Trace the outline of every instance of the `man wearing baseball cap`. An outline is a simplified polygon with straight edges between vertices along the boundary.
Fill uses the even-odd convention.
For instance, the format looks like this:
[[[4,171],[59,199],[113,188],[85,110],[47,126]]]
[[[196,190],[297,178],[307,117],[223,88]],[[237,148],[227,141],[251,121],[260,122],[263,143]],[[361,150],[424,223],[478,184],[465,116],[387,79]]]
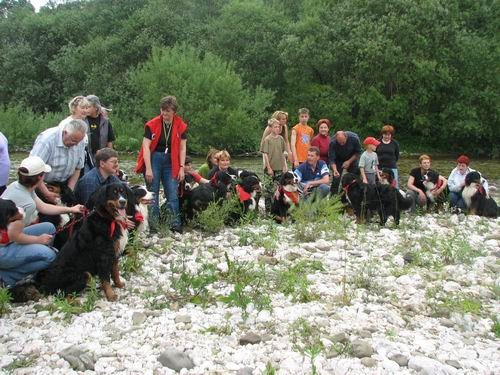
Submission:
[[[86,163],[86,170],[96,166],[95,154],[99,150],[106,147],[108,148],[112,148],[112,143],[115,139],[115,135],[110,121],[106,114],[112,110],[102,106],[99,98],[95,95],[89,95],[85,97],[90,104],[88,111],[86,120],[88,124],[89,134],[88,132],[89,139],[88,150],[88,157]]]
[[[0,198],[11,200],[19,207],[25,211],[24,225],[28,226],[37,220],[37,211],[49,215],[58,215],[66,213],[78,213],[82,212],[84,207],[81,204],[73,207],[65,207],[48,204],[42,201],[35,193],[35,188],[43,183],[44,175],[51,172],[52,168],[48,165],[38,156],[30,156],[22,161],[18,170],[18,180],[10,184]]]
[[[375,185],[378,178],[379,178],[378,163],[378,157],[375,151],[380,142],[373,137],[367,137],[364,141],[365,150],[361,156],[359,162],[359,166],[360,172],[362,179],[365,184]]]

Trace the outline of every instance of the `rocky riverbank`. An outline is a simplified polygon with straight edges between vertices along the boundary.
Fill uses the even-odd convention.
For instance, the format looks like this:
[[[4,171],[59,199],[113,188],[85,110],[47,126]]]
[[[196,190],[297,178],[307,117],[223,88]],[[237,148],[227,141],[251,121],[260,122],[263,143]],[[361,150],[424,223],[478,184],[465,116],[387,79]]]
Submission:
[[[304,242],[297,238],[295,226],[280,226],[267,222],[225,230],[214,237],[192,232],[173,237],[149,236],[134,245],[139,254],[132,263],[123,264],[126,286],[115,304],[105,301],[99,291],[90,291],[71,303],[53,296],[28,304],[12,306],[0,321],[0,369],[18,374],[169,374],[178,371],[185,374],[385,374],[500,374],[500,301],[500,220],[442,214],[405,217],[398,229],[358,226],[345,218],[341,229],[318,233],[314,242]]]

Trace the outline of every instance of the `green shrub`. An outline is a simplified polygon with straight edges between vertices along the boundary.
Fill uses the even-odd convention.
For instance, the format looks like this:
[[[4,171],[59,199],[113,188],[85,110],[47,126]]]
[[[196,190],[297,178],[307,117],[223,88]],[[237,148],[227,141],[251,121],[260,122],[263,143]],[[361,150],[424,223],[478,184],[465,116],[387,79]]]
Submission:
[[[10,291],[6,288],[0,288],[0,316],[1,316],[9,311],[10,307],[11,296]]]

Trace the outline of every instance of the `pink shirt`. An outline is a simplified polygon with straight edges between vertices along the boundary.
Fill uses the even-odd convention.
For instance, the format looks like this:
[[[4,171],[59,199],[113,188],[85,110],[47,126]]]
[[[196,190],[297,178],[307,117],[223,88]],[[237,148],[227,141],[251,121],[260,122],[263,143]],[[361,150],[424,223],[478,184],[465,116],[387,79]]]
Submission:
[[[327,163],[328,166],[329,164],[328,153],[329,151],[330,137],[329,135],[323,136],[325,135],[317,134],[313,139],[311,143],[311,146],[315,146],[319,148],[320,150],[320,160],[322,160]]]

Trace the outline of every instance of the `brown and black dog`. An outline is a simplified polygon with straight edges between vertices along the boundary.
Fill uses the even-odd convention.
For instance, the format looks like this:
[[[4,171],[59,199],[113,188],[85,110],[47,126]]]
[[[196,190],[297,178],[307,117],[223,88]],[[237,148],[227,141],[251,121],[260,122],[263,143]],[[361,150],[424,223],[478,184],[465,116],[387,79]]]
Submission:
[[[123,250],[128,238],[128,233],[126,227],[126,218],[127,196],[125,188],[120,182],[101,187],[95,194],[95,207],[84,220],[82,225],[76,233],[60,250],[55,261],[44,271],[37,276],[37,284],[41,292],[48,294],[53,294],[60,291],[66,294],[77,293],[85,289],[90,275],[99,277],[106,298],[110,301],[115,301],[117,297],[110,284],[111,277],[116,287],[123,288],[124,284],[120,279],[118,263],[118,258]]]

